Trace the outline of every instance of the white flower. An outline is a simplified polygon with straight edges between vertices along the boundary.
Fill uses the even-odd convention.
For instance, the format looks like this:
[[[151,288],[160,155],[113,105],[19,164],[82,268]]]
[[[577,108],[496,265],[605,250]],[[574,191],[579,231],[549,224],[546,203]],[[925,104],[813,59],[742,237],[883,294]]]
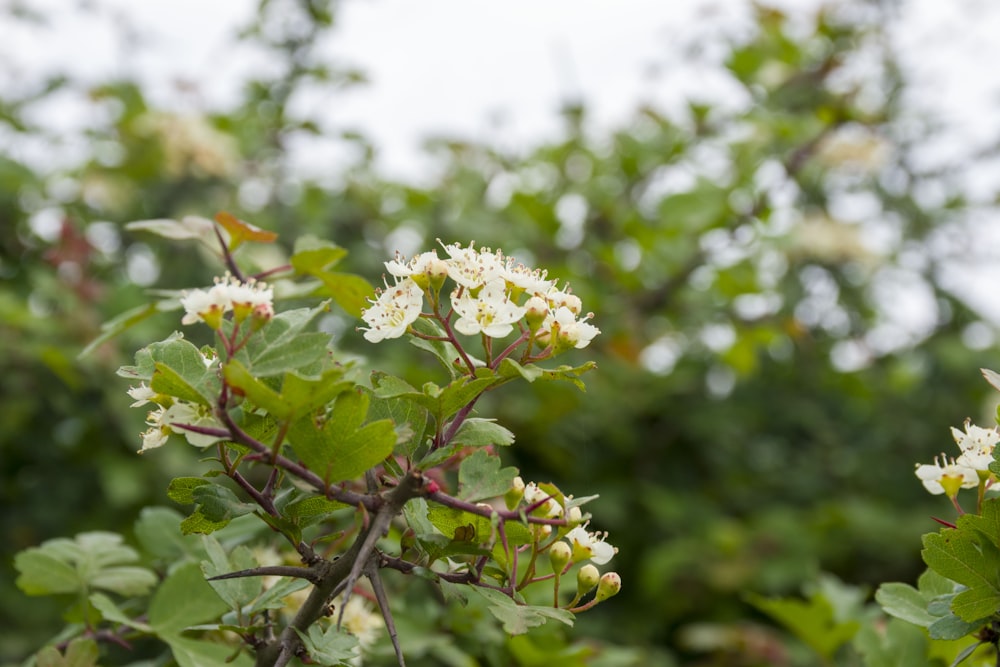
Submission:
[[[958,464],[967,466],[980,471],[988,472],[989,466],[994,460],[993,455],[995,447],[1000,440],[1000,432],[995,428],[984,428],[974,425],[967,419],[964,425],[965,429],[964,433],[953,427],[951,429],[952,435],[962,452],[957,460]]]
[[[231,302],[225,289],[217,284],[208,290],[196,289],[186,293],[181,299],[181,304],[184,308],[186,313],[181,321],[184,325],[193,324],[202,321],[217,326],[223,314],[231,308]]]
[[[137,387],[130,387],[127,391],[128,395],[135,400],[129,407],[139,407],[147,404],[156,396],[156,392],[154,391],[144,383],[142,383]]]
[[[546,299],[553,310],[562,307],[568,308],[573,314],[578,316],[582,310],[582,302],[580,298],[568,291],[552,290],[545,294]]]
[[[588,532],[584,526],[577,526],[569,531],[566,536],[573,549],[574,559],[578,561],[588,559],[599,565],[603,565],[610,561],[617,551],[613,546],[606,542],[607,533],[596,533]]]
[[[442,245],[450,258],[448,262],[448,276],[458,284],[468,289],[474,289],[503,277],[505,269],[502,255],[499,251],[494,254],[489,248],[482,248],[477,252],[472,243],[467,247],[463,247],[456,243],[451,245]]]
[[[951,497],[957,495],[959,489],[976,487],[979,483],[979,476],[974,468],[959,463],[954,459],[948,460],[942,453],[939,458],[935,457],[933,464],[918,464],[915,473],[929,492],[936,495],[946,493]]]
[[[244,283],[228,273],[224,276],[215,278],[215,284],[208,290],[196,289],[185,293],[180,302],[186,312],[181,324],[191,324],[202,321],[214,328],[218,328],[225,313],[236,309],[238,322],[252,313],[262,319],[269,319],[273,314],[273,290],[264,283],[251,279]]]
[[[515,264],[513,258],[507,258],[504,264],[502,276],[507,282],[518,290],[533,296],[543,295],[552,290],[555,282],[546,279],[547,271],[531,268],[519,263]]]
[[[147,415],[146,423],[149,428],[141,434],[142,442],[142,446],[139,452],[140,454],[148,450],[157,448],[166,443],[171,432],[163,421],[164,408],[161,407],[156,410],[150,411]]]
[[[362,648],[366,648],[371,645],[384,625],[384,621],[381,615],[372,610],[364,598],[358,595],[352,595],[343,609],[342,627],[357,638]]]
[[[164,411],[162,422],[170,427],[174,427],[179,424],[210,428],[221,429],[222,425],[212,413],[211,409],[206,406],[196,404],[185,401],[177,401]],[[171,428],[173,432],[184,436],[190,444],[197,447],[205,448],[225,438],[196,432],[181,428]]]
[[[451,299],[454,310],[461,316],[455,323],[455,329],[466,336],[481,333],[494,338],[501,338],[509,334],[513,329],[513,323],[524,317],[525,309],[515,304],[506,293],[506,282],[501,279],[496,279],[485,284],[475,297],[469,289],[455,290],[452,294]]]
[[[561,517],[563,513],[563,509],[561,505],[545,491],[540,488],[535,482],[530,482],[524,485],[523,494],[523,498],[525,503],[530,506],[540,502],[545,501],[538,509],[548,518],[557,518]]]
[[[555,331],[555,343],[558,349],[576,348],[580,349],[585,347],[601,332],[598,328],[586,322],[593,314],[589,313],[585,318],[578,320],[576,316],[571,309],[565,306],[560,306],[548,315],[539,332],[539,338],[544,342]]]
[[[236,313],[237,321],[241,320],[252,313],[263,319],[269,319],[273,314],[273,289],[268,287],[266,283],[250,280],[246,283],[242,283],[235,279],[230,277],[227,288],[227,293],[232,308]]]
[[[447,273],[447,264],[442,260],[438,258],[436,251],[432,250],[415,256],[408,260],[397,252],[394,259],[384,263],[386,268],[393,276],[401,278],[422,274],[430,275],[441,271],[442,269]]]
[[[404,278],[391,287],[387,285],[385,290],[379,290],[377,299],[371,302],[373,305],[362,313],[362,319],[371,326],[361,329],[365,330],[364,338],[370,342],[378,342],[384,339],[401,337],[406,330],[420,315],[423,302],[423,291],[411,278]]]
[[[186,429],[174,427],[180,424],[213,428],[223,428],[208,407],[184,401],[175,401],[169,408],[161,407],[148,413],[146,423],[149,428],[142,435],[142,446],[139,453],[165,445],[171,434],[176,433],[184,436],[191,445],[204,448],[223,439],[216,436],[193,432]]]

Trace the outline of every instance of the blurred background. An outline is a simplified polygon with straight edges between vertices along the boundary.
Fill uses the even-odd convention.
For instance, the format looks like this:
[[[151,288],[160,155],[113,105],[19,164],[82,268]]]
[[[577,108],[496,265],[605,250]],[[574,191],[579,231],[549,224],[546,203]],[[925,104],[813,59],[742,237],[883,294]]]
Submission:
[[[142,422],[114,372],[141,346],[175,329],[175,316],[153,317],[80,357],[106,321],[146,302],[148,291],[208,284],[221,268],[162,240],[124,231],[125,222],[227,211],[281,235],[282,246],[257,260],[273,266],[298,236],[309,232],[349,248],[348,269],[378,282],[387,256],[433,248],[436,238],[495,246],[570,283],[604,333],[579,357],[598,359],[586,392],[550,386],[500,393],[484,408],[518,435],[507,462],[579,496],[598,493],[595,528],[610,530],[624,592],[577,621],[606,664],[729,665],[798,664],[783,635],[745,601],[745,593],[795,595],[825,572],[870,592],[881,580],[913,581],[922,568],[919,536],[953,510],[921,488],[912,467],[954,447],[948,429],[968,418],[992,425],[997,399],[977,369],[1000,366],[997,357],[1000,161],[999,79],[992,69],[1000,10],[987,2],[868,1],[751,3],[747,1],[479,3],[384,0],[243,0],[224,3],[0,0],[0,535],[0,664],[19,662],[60,629],[59,601],[25,598],[13,584],[12,554],[49,538],[100,529],[128,532],[142,506],[165,505],[168,480],[191,472],[197,452],[175,448],[136,458]],[[430,371],[402,345],[365,346],[349,316],[333,314],[322,324],[345,353],[369,356],[369,365],[417,379]]]

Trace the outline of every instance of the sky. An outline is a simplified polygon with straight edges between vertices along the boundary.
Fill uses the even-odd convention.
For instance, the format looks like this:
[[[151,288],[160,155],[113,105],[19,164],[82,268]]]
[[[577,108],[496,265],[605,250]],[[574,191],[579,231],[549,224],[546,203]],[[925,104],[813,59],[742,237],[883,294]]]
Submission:
[[[558,109],[565,101],[586,100],[596,128],[622,125],[640,102],[670,111],[692,96],[726,100],[733,90],[712,62],[721,39],[739,36],[752,22],[747,0],[545,0],[506,0],[500,4],[467,0],[345,0],[338,11],[336,28],[321,49],[337,62],[353,65],[367,73],[371,83],[350,91],[301,100],[302,106],[326,119],[332,129],[356,128],[373,138],[379,149],[379,165],[391,176],[418,178],[425,164],[420,147],[426,135],[448,134],[516,148],[539,142],[559,129]],[[223,107],[237,98],[241,81],[270,64],[262,54],[235,42],[232,35],[252,18],[257,0],[206,2],[199,0],[0,0],[24,4],[46,17],[48,26],[0,26],[0,87],[29,87],[43,74],[66,70],[80,80],[100,82],[115,74],[144,80],[155,103],[180,109]],[[907,70],[913,113],[930,113],[943,119],[948,131],[926,149],[928,162],[949,158],[1000,135],[1000,121],[978,111],[1000,98],[1000,82],[994,66],[1000,23],[1000,3],[983,0],[898,0],[899,19],[892,38]],[[43,123],[68,130],[87,121],[87,110],[67,113],[82,100],[58,99],[41,113]],[[969,189],[990,198],[997,187],[992,174],[969,174]],[[302,156],[303,167],[330,170],[335,158],[313,149]],[[769,0],[768,4],[796,13],[820,6],[820,0]],[[694,44],[705,51],[700,67],[683,55]]]

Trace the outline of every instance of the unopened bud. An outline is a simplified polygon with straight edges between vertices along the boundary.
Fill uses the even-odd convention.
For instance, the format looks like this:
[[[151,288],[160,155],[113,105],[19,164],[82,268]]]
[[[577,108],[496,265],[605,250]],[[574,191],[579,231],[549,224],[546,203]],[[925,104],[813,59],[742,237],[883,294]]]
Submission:
[[[448,265],[446,261],[436,257],[428,262],[425,273],[427,277],[431,291],[436,292],[440,290],[448,276]]]
[[[583,517],[582,512],[579,506],[574,506],[569,508],[566,517],[568,522],[572,525],[577,524],[581,522]]]
[[[511,488],[506,492],[504,497],[506,506],[508,510],[513,510],[519,505],[524,495],[525,484],[523,480],[520,476],[517,476],[513,479]]]
[[[577,594],[582,596],[598,585],[600,578],[600,573],[596,566],[588,563],[579,570],[577,576]]]
[[[251,314],[251,327],[255,332],[271,321],[274,316],[273,306],[269,303],[260,303],[255,306]]]
[[[549,559],[554,573],[561,573],[569,562],[571,557],[572,552],[570,547],[566,542],[560,541],[552,545],[549,550]]]
[[[621,577],[615,572],[609,572],[601,576],[595,598],[599,602],[603,601],[617,594],[621,588]]]
[[[525,304],[525,319],[530,331],[535,332],[541,327],[549,313],[549,308],[547,302],[539,296],[532,296]]]

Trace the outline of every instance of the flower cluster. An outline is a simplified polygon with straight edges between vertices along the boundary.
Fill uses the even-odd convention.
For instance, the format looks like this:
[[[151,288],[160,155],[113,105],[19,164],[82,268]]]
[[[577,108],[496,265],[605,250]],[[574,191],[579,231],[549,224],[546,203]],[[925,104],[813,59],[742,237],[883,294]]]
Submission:
[[[436,250],[423,253],[408,260],[400,255],[384,264],[395,281],[378,292],[370,307],[363,312],[362,318],[368,326],[362,329],[367,340],[373,342],[402,336],[421,314],[425,295],[437,313],[439,293],[447,278],[456,284],[450,294],[451,309],[458,316],[453,329],[464,335],[481,335],[491,338],[505,338],[518,326],[523,333],[529,333],[542,345],[549,346],[555,351],[586,347],[601,330],[587,322],[594,314],[582,315],[582,301],[565,287],[560,289],[555,281],[547,279],[547,272],[518,263],[498,250],[455,244],[441,245],[448,258],[439,258]]]
[[[191,445],[202,448],[208,447],[222,438],[175,427],[183,425],[218,429],[222,426],[208,407],[198,404],[158,394],[144,383],[137,387],[131,387],[128,391],[129,396],[135,400],[130,407],[140,407],[150,403],[157,405],[156,409],[148,412],[146,422],[148,429],[141,434],[142,446],[138,453],[163,446],[171,434],[176,433],[183,435]]]
[[[170,435],[175,433],[184,436],[191,445],[201,448],[210,446],[223,438],[181,428],[180,425],[215,429],[219,429],[223,426],[207,406],[161,394],[142,382],[139,386],[131,387],[126,391],[133,401],[130,407],[140,407],[150,404],[156,405],[156,409],[149,411],[146,420],[147,430],[140,434],[142,445],[139,453],[160,447],[166,443]],[[216,358],[202,354],[202,360],[206,368],[211,368],[216,362]]]
[[[1000,439],[1000,432],[996,427],[987,429],[974,425],[967,419],[964,425],[965,431],[952,427],[952,435],[961,452],[958,457],[949,458],[943,453],[934,459],[934,464],[918,464],[915,473],[929,492],[933,494],[945,494],[954,500],[961,488],[973,488],[981,484],[986,487],[992,484],[996,478],[988,467],[993,461],[994,450]]]
[[[221,325],[223,316],[228,312],[233,312],[235,321],[240,322],[251,316],[255,322],[264,323],[273,317],[273,290],[265,283],[250,279],[244,283],[228,273],[224,276],[215,280],[215,284],[208,290],[196,289],[185,293],[181,300],[181,304],[185,311],[181,324],[193,324],[200,321],[217,330]]]
[[[526,509],[533,515],[547,518],[564,519],[573,527],[565,535],[568,556],[566,562],[580,562],[588,560],[600,565],[608,563],[618,550],[607,542],[608,533],[590,532],[586,530],[587,523],[583,523],[583,515],[580,506],[573,504],[573,495],[563,496],[550,485],[554,492],[550,493],[534,482],[524,483],[521,477],[515,477],[512,490],[507,498],[508,502],[516,506],[523,500]],[[551,526],[542,524],[537,526],[546,537],[551,533]]]

